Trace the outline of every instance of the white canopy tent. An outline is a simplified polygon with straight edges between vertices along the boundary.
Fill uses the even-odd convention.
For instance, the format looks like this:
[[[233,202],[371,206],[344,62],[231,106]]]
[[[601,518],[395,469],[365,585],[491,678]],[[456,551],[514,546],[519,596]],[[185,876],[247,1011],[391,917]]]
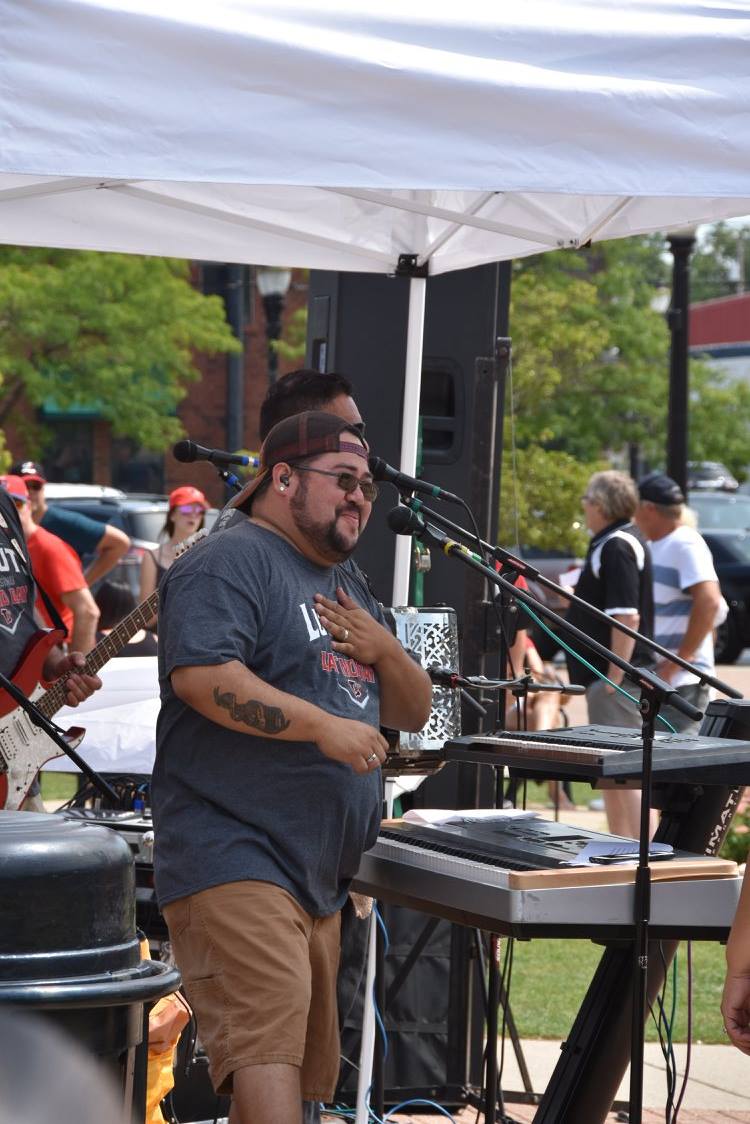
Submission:
[[[420,0],[132,0],[0,0],[3,70],[0,116],[0,241],[328,269],[393,273],[403,253],[433,273],[615,237],[706,222],[750,212],[750,9],[744,0],[527,0],[465,0],[460,4]],[[412,289],[401,468],[415,470],[424,280],[416,277]],[[405,603],[407,542],[401,539],[393,604]]]
[[[467,0],[211,0],[0,0],[2,99],[0,103],[0,242],[392,274],[405,254],[433,274],[608,238],[702,223],[750,212],[750,9],[744,0]],[[415,472],[425,281],[414,276],[408,338],[401,468]],[[393,605],[406,602],[409,542],[399,537]],[[363,1081],[356,1119],[367,1118]]]

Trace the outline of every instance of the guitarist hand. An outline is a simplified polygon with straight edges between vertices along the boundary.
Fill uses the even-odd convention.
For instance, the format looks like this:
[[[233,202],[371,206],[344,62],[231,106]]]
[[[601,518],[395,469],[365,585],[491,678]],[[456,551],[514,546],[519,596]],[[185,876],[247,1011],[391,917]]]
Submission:
[[[66,676],[66,703],[70,706],[74,706],[89,697],[102,686],[101,680],[95,675],[82,674],[77,670],[85,667],[85,658],[81,652],[74,652],[65,654],[58,648],[54,648],[50,652],[44,665],[43,673],[45,680],[52,681]]]

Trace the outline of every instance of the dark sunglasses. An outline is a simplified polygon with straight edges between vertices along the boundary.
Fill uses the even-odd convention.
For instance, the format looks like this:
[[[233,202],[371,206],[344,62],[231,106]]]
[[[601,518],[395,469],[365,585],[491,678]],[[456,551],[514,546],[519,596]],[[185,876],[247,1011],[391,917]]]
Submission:
[[[361,480],[353,473],[345,472],[337,473],[332,471],[322,470],[307,466],[293,465],[294,471],[306,471],[328,476],[336,479],[337,484],[346,495],[355,492],[357,488],[361,489],[364,499],[368,502],[372,502],[378,497],[378,487],[373,481]]]
[[[30,491],[38,491],[42,489],[43,485],[40,481],[34,480],[26,480],[27,489]]]

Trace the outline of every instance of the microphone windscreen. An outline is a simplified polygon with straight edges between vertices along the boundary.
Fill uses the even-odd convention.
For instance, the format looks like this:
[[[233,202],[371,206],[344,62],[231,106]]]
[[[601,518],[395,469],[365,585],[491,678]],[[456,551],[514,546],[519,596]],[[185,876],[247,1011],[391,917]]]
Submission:
[[[175,459],[183,463],[188,463],[193,462],[196,458],[196,448],[193,442],[187,440],[183,440],[176,443],[173,447],[172,453]]]
[[[388,466],[386,462],[377,456],[371,455],[368,459],[368,466],[375,480],[381,480],[385,479]]]
[[[419,516],[408,508],[402,505],[399,505],[391,510],[387,516],[387,522],[390,529],[398,534],[404,534],[411,533],[422,529],[423,523]]]

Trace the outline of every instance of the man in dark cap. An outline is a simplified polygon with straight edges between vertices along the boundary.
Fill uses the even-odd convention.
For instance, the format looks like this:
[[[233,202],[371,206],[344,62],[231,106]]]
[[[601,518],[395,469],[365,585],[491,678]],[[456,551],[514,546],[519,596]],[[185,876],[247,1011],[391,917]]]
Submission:
[[[678,484],[666,474],[654,472],[641,479],[638,486],[640,500],[636,518],[638,526],[650,542],[653,568],[655,625],[654,637],[657,642],[707,672],[713,672],[713,629],[720,620],[724,605],[710,550],[701,535],[684,521],[684,496]],[[659,675],[674,686],[679,694],[703,712],[708,702],[708,688],[694,676],[671,661],[663,660],[656,669]],[[699,725],[669,706],[662,713],[677,730],[696,731]]]
[[[249,517],[198,545],[170,568],[161,587],[159,643],[162,699],[152,791],[155,829],[160,840],[155,865],[157,891],[218,1091],[234,1095],[232,1121],[299,1124],[302,1100],[325,1100],[333,1096],[339,1065],[335,988],[340,910],[362,853],[377,838],[382,800],[380,770],[387,749],[379,725],[417,731],[430,715],[430,680],[383,624],[379,606],[345,565],[366,523],[377,492],[367,464],[368,447],[353,423],[328,413],[305,412],[278,423],[263,443],[259,476],[243,492],[241,505]]]
[[[87,561],[85,575],[87,585],[91,586],[112,570],[130,547],[130,539],[121,529],[60,505],[48,506],[45,492],[46,478],[44,468],[37,462],[27,460],[16,463],[11,470],[12,474],[23,478],[28,489],[31,512],[34,522],[50,533],[64,540],[79,556]]]

